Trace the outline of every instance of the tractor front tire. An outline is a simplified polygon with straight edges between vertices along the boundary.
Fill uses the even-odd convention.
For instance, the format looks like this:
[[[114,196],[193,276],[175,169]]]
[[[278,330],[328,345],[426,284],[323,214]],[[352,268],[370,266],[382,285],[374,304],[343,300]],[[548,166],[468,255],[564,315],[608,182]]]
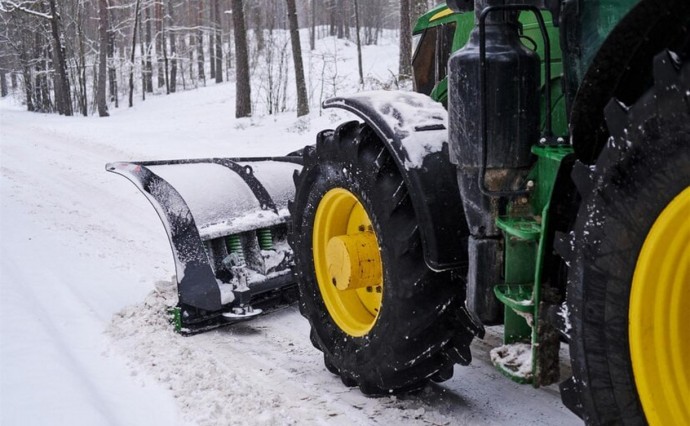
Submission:
[[[629,109],[613,100],[606,109],[606,118],[612,136],[589,173],[580,173],[578,183],[583,199],[574,228],[573,255],[569,278],[567,301],[572,325],[570,349],[574,380],[583,416],[587,424],[651,424],[655,425],[690,424],[690,370],[686,367],[690,356],[690,94],[690,65],[681,66],[676,55],[665,51],[655,58],[655,85]]]
[[[369,126],[355,122],[350,122],[319,134],[316,147],[307,147],[304,152],[304,168],[295,176],[296,196],[290,207],[292,220],[290,240],[295,256],[295,268],[300,290],[300,310],[311,326],[311,339],[315,347],[323,352],[325,365],[348,386],[358,386],[364,394],[380,395],[416,390],[430,379],[440,381],[450,378],[455,363],[468,364],[471,358],[469,346],[474,334],[469,326],[471,321],[464,305],[464,283],[462,277],[453,272],[433,272],[424,262],[417,218],[401,173],[387,149]],[[363,258],[357,266],[364,272],[341,273],[351,265],[341,259],[354,257],[356,251]],[[358,247],[348,252],[344,247],[351,243]]]

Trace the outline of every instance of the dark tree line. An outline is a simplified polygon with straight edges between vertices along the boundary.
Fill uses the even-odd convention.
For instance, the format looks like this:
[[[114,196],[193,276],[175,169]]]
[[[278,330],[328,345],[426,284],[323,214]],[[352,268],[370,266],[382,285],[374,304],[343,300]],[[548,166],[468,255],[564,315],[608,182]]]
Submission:
[[[409,47],[405,47],[416,11],[429,7],[427,0],[63,0],[3,0],[0,4],[0,87],[2,96],[20,92],[28,111],[59,113],[65,115],[97,113],[108,117],[110,108],[118,108],[123,97],[128,97],[128,106],[152,93],[169,93],[234,79],[238,86],[236,104],[236,116],[250,116],[252,105],[250,78],[250,67],[258,61],[276,30],[289,30],[297,92],[296,110],[299,116],[309,112],[298,28],[308,29],[309,45],[313,50],[317,39],[329,36],[350,39],[359,46],[377,43],[384,29],[401,28],[401,75],[409,75],[409,68],[403,68],[406,56],[409,65]],[[400,14],[400,10],[408,17],[406,22]],[[362,81],[360,52],[360,83]]]

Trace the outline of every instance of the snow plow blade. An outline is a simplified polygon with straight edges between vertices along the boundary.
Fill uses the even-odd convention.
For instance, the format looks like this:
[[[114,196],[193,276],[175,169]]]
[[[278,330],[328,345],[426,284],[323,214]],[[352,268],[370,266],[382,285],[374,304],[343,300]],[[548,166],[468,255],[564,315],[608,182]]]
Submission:
[[[249,319],[282,303],[288,303],[297,298],[297,290],[291,272],[292,254],[286,241],[288,214],[287,204],[294,194],[292,175],[301,169],[301,156],[258,158],[224,158],[139,162],[119,162],[106,164],[106,170],[126,177],[147,197],[160,217],[168,236],[175,261],[178,303],[170,312],[176,330],[184,334],[193,334],[220,326]]]

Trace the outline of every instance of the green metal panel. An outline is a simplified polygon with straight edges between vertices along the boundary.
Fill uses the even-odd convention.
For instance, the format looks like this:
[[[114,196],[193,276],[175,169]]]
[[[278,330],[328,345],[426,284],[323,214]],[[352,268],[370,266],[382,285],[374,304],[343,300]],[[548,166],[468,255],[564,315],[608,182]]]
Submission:
[[[460,39],[458,40],[459,44],[453,46],[453,51],[465,44],[468,38],[470,32],[474,24],[474,18],[473,13],[461,13],[463,14],[453,13],[446,5],[442,4],[421,15],[418,19],[413,30],[413,35],[417,35],[429,28],[440,25],[451,23],[455,23],[462,27],[460,30],[460,35],[464,34],[464,42]]]
[[[565,102],[560,81],[563,74],[563,67],[558,28],[554,27],[551,18],[545,10],[545,21],[550,41],[551,67],[552,118],[554,133],[563,136],[567,134],[567,122]],[[452,46],[453,52],[463,47],[467,42],[474,25],[474,12],[454,13],[444,5],[439,5],[420,17],[416,23],[413,34],[418,37],[427,29],[443,25],[454,24],[455,28]],[[522,25],[523,44],[536,51],[540,58],[544,59],[544,42],[536,19],[532,13],[526,12],[520,14],[519,20]],[[430,95],[433,99],[445,104],[447,100],[447,78],[444,78],[435,85]],[[546,113],[544,98],[541,102],[542,127],[544,125]],[[543,91],[544,77],[542,72],[541,80]]]

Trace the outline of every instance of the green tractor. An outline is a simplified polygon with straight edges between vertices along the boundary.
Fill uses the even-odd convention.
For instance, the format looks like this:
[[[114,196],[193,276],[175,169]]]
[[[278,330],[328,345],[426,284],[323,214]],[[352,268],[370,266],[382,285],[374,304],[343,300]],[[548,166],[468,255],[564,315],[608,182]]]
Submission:
[[[366,93],[327,101],[324,106],[345,108],[363,119],[320,133],[315,148],[305,148],[303,170],[295,177],[296,195],[291,207],[293,247],[302,314],[310,321],[312,343],[323,352],[328,369],[369,395],[416,389],[429,380],[442,381],[451,377],[454,363],[470,363],[469,343],[482,333],[482,325],[504,323],[504,346],[492,351],[492,360],[505,375],[519,382],[541,386],[560,381],[563,402],[588,423],[690,424],[690,370],[682,362],[690,356],[690,319],[687,307],[690,282],[690,66],[686,65],[689,48],[690,7],[683,1],[483,1],[450,1],[422,16],[415,28],[414,80],[416,91],[446,105],[448,114],[423,95]],[[558,348],[563,341],[570,346],[573,378],[558,378]]]
[[[320,132],[315,144],[283,158],[191,160],[108,165],[108,170],[128,176],[149,197],[168,231],[176,260],[180,302],[173,312],[178,330],[191,332],[248,318],[298,286],[300,312],[310,322],[312,344],[323,353],[325,366],[348,386],[357,386],[365,394],[380,395],[417,390],[431,380],[440,382],[451,378],[455,364],[469,365],[471,340],[483,337],[485,325],[504,324],[504,345],[491,351],[492,361],[509,379],[538,386],[559,383],[564,404],[589,424],[690,425],[690,218],[690,2],[683,0],[451,0],[422,16],[415,27],[414,81],[416,92],[368,92],[327,100],[323,107],[349,110],[360,119]],[[204,201],[189,181],[200,170],[206,180],[228,180],[225,193],[242,193],[225,201],[215,198],[217,217],[196,219]],[[559,377],[559,346],[569,345],[573,377]],[[241,204],[243,218],[259,217],[261,224],[235,221],[223,203]],[[287,173],[293,175],[294,189],[277,188]],[[230,183],[224,173],[236,173],[238,183]]]

